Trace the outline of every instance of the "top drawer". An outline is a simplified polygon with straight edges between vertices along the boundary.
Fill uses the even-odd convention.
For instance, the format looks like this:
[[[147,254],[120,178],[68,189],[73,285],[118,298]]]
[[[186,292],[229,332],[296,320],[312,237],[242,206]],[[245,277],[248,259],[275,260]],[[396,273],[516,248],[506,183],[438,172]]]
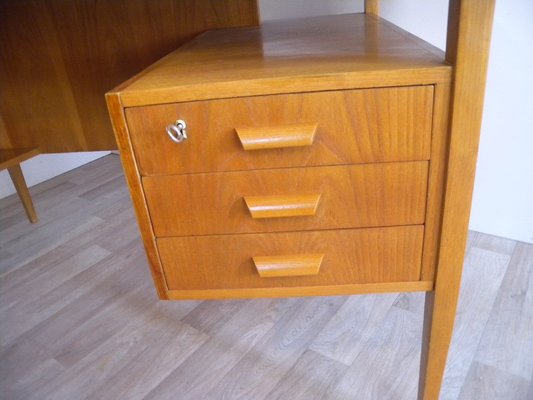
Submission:
[[[126,108],[126,115],[135,154],[142,175],[172,174],[308,166],[397,161],[429,160],[430,150],[433,86],[350,90],[250,97]],[[164,128],[179,119],[186,121],[188,139],[180,143],[173,142]]]

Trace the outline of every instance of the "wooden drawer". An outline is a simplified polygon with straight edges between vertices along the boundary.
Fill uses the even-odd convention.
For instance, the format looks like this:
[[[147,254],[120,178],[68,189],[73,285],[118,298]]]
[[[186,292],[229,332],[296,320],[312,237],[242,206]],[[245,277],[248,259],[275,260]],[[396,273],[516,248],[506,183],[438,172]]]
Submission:
[[[129,108],[125,111],[135,155],[142,175],[173,174],[290,167],[419,160],[429,160],[433,96],[433,86],[406,87],[352,90],[265,96],[170,104]],[[164,128],[179,119],[186,120],[188,139],[181,143],[172,142]],[[250,150],[245,150],[237,132],[246,146]]]
[[[142,178],[149,210],[156,237],[171,236],[284,231],[403,225],[424,224],[428,161],[370,164],[349,166],[298,168],[150,177]]]
[[[225,289],[238,288],[264,288],[302,286],[321,286],[366,283],[419,281],[423,235],[423,226],[404,226],[400,227],[342,230],[234,235],[220,235],[157,239],[158,246],[168,289],[173,290]],[[282,260],[281,256],[286,257],[288,261],[283,265],[289,269],[300,261],[304,264],[318,257],[322,257],[317,275],[277,277],[260,277],[252,257],[261,262],[261,257],[276,257],[277,261]]]

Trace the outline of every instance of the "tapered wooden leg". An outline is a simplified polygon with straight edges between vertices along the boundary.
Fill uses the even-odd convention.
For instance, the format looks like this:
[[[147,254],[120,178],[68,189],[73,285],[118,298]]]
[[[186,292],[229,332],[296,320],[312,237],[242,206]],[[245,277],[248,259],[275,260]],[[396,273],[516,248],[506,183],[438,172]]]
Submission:
[[[438,400],[440,392],[449,349],[452,338],[462,274],[462,260],[464,256],[464,244],[466,240],[466,232],[457,235],[465,239],[462,244],[448,247],[455,248],[456,262],[442,262],[438,272],[435,290],[426,293],[425,301],[420,370],[418,400]]]
[[[31,223],[38,223],[38,218],[27,186],[19,163],[13,166],[8,168],[8,171],[11,178],[16,189],[18,195],[23,205],[27,215]]]
[[[446,59],[453,67],[452,95],[451,107],[449,152],[438,265],[436,270],[435,291],[427,293],[426,302],[423,346],[422,350],[419,398],[425,400],[438,400],[449,347],[451,341],[461,279],[469,219],[483,104],[483,91],[485,86],[489,47],[494,9],[494,0],[450,0]]]
[[[438,400],[447,359],[448,352],[453,332],[461,280],[462,264],[455,268],[450,268],[443,274],[446,279],[442,279],[439,285],[438,279],[435,290],[426,293],[424,315],[423,336],[421,357],[419,391],[419,400]]]

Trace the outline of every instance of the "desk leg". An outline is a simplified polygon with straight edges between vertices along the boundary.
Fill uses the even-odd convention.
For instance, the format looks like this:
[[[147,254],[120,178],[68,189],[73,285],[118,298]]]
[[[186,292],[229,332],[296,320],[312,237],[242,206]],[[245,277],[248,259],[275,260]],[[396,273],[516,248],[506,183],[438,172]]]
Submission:
[[[27,215],[31,223],[38,223],[38,218],[27,186],[19,163],[13,166],[8,168],[8,171],[11,178],[16,189],[18,195],[23,205]]]
[[[423,334],[420,370],[419,391],[418,400],[438,400],[450,345],[452,337],[457,305],[460,284],[460,280],[455,285],[451,285],[447,287],[438,287],[433,291],[426,293],[425,304]],[[460,269],[457,274],[460,279]]]
[[[446,60],[453,68],[451,112],[449,121],[450,133],[445,195],[438,264],[436,271],[435,290],[426,294],[426,302],[424,332],[424,341],[422,350],[419,398],[425,400],[438,400],[454,324],[465,252],[475,171],[483,104],[483,100],[495,0],[449,0],[448,34]]]

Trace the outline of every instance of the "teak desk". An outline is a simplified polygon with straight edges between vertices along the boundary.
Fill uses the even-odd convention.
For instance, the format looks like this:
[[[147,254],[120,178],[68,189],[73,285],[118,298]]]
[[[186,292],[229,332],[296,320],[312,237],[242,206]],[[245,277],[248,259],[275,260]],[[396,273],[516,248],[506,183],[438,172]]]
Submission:
[[[361,14],[271,22],[259,28],[228,29],[204,33],[107,95],[108,105],[157,291],[161,299],[196,299],[331,295],[408,291],[426,291],[426,309],[419,398],[437,400],[452,333],[463,261],[478,143],[494,1],[451,0],[447,54],[378,17],[378,1],[366,1],[366,14]]]

